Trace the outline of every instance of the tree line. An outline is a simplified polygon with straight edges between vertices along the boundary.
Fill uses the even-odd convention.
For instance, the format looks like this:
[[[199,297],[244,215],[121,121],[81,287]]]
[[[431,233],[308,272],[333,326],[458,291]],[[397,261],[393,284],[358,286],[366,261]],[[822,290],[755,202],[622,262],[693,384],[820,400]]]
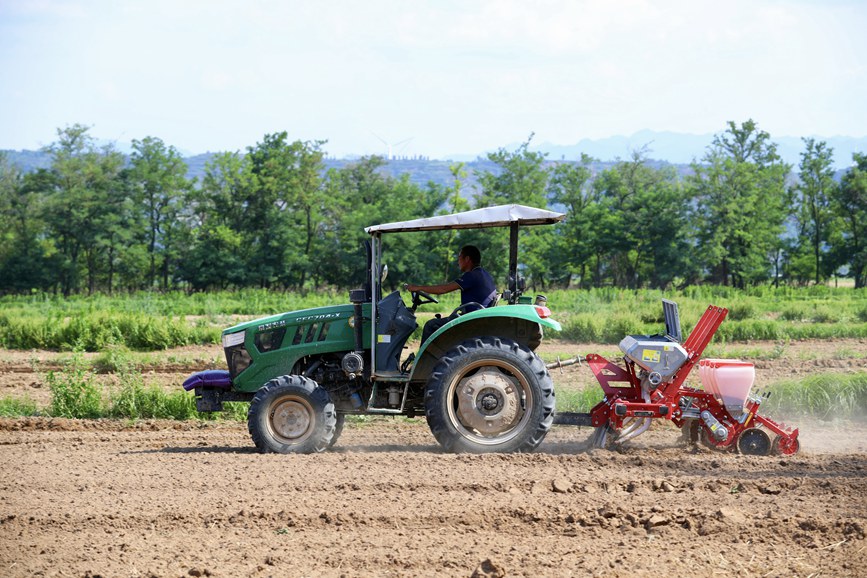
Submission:
[[[154,136],[135,141],[128,158],[111,146],[98,146],[86,127],[78,124],[57,130],[57,141],[46,147],[51,167],[25,173],[0,155],[0,293],[52,292],[64,294],[145,290],[203,290],[254,287],[303,291],[357,286],[364,280],[364,226],[514,202],[566,212],[566,220],[557,226],[529,228],[522,232],[521,270],[531,288],[574,287],[667,288],[709,283],[743,287],[767,282],[797,284],[821,283],[841,274],[854,279],[856,288],[867,284],[867,154],[853,154],[854,165],[836,179],[830,146],[807,137],[798,167],[783,163],[770,136],[752,120],[729,123],[683,177],[673,167],[651,164],[646,148],[602,171],[593,170],[594,158],[555,162],[529,148],[532,136],[514,150],[501,149],[486,156],[495,168],[475,173],[476,193],[466,191],[467,170],[462,162],[451,165],[452,183],[422,185],[384,173],[382,157],[368,156],[344,167],[324,169],[324,141],[291,141],[286,132],[269,134],[245,151],[215,154],[200,179],[187,179],[187,166],[178,151]],[[507,232],[486,230],[386,236],[385,257],[392,272],[386,283],[391,289],[404,281],[434,283],[458,275],[454,257],[461,244],[474,243],[482,248],[484,264],[497,279],[505,279]]]

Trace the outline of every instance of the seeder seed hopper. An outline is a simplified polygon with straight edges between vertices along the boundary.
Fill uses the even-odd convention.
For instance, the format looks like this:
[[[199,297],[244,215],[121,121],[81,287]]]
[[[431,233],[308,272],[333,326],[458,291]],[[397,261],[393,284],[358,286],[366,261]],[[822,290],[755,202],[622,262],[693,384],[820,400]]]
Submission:
[[[589,424],[596,428],[591,441],[597,448],[622,443],[645,433],[655,417],[671,420],[695,441],[700,437],[703,442],[718,450],[737,449],[740,453],[750,455],[793,455],[799,451],[798,431],[757,414],[763,398],[750,395],[755,376],[755,368],[751,363],[725,359],[699,359],[729,311],[725,308],[709,306],[687,339],[682,341],[677,303],[663,299],[666,334],[653,336],[635,335],[624,337],[619,346],[624,355],[625,369],[596,354],[587,355],[585,359],[604,391],[604,399],[587,414],[561,414],[554,423]],[[685,386],[687,377],[697,363],[702,388]]]

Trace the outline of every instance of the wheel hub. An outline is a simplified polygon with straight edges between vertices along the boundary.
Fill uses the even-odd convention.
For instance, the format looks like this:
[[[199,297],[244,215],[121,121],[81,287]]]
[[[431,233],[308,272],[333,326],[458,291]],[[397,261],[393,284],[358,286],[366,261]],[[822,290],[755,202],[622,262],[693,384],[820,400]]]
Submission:
[[[510,377],[497,370],[481,370],[471,376],[463,379],[458,386],[458,413],[463,424],[468,427],[474,429],[483,435],[498,435],[510,429],[519,421],[521,413],[521,400],[520,391]]]
[[[303,404],[295,400],[288,400],[276,404],[270,418],[271,425],[275,433],[279,436],[286,439],[294,440],[303,436],[307,433],[311,425],[311,414],[307,407]]]
[[[479,409],[484,413],[489,415],[495,412],[500,406],[502,402],[502,398],[496,390],[487,389],[479,397]]]

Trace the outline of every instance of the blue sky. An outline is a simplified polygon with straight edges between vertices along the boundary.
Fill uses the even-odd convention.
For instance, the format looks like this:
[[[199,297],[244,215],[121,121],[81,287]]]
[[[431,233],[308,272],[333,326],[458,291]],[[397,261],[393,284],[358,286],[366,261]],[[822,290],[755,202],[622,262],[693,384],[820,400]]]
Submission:
[[[773,136],[867,136],[867,1],[772,1],[766,0],[694,1],[372,0],[359,1],[101,0],[0,0],[0,149],[34,149],[55,141],[57,128],[76,123],[90,125],[93,137],[121,143],[152,135],[187,153],[246,149],[270,133],[286,130],[292,140],[328,140],[323,149],[334,156],[391,152],[440,158],[455,154],[473,154],[522,141],[535,132],[534,143],[574,144],[582,139],[632,134],[642,129],[700,134],[723,132],[726,121],[754,119]]]

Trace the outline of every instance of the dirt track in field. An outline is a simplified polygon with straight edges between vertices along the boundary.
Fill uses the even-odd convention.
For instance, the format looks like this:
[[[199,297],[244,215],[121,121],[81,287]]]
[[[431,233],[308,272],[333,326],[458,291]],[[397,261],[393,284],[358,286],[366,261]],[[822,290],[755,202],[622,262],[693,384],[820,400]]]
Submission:
[[[34,419],[0,420],[0,575],[7,576],[433,576],[686,576],[738,575],[743,576],[863,576],[867,563],[867,426],[815,426],[804,431],[804,453],[790,458],[740,456],[680,445],[678,431],[665,425],[654,429],[623,452],[586,450],[587,429],[556,427],[537,453],[526,455],[453,455],[441,453],[423,422],[384,421],[347,428],[333,451],[312,457],[256,454],[243,425],[146,422],[126,427],[117,422]]]
[[[0,576],[662,576],[867,576],[867,423],[801,423],[802,454],[791,457],[747,457],[686,445],[672,426],[660,423],[620,452],[586,449],[590,430],[556,426],[536,453],[520,455],[454,455],[441,453],[423,420],[378,420],[369,424],[348,426],[332,451],[311,457],[256,454],[244,424],[92,421],[26,418],[0,420]],[[780,359],[758,362],[759,382],[823,371],[849,371],[863,368],[867,345],[858,341],[790,345]],[[0,352],[0,396],[19,395],[43,402],[47,397],[41,372],[52,365],[53,355]],[[169,364],[144,369],[146,381],[174,388],[190,369]],[[553,372],[558,387],[578,387],[592,379],[585,367]],[[608,350],[554,342],[546,345],[548,354],[604,353]]]

